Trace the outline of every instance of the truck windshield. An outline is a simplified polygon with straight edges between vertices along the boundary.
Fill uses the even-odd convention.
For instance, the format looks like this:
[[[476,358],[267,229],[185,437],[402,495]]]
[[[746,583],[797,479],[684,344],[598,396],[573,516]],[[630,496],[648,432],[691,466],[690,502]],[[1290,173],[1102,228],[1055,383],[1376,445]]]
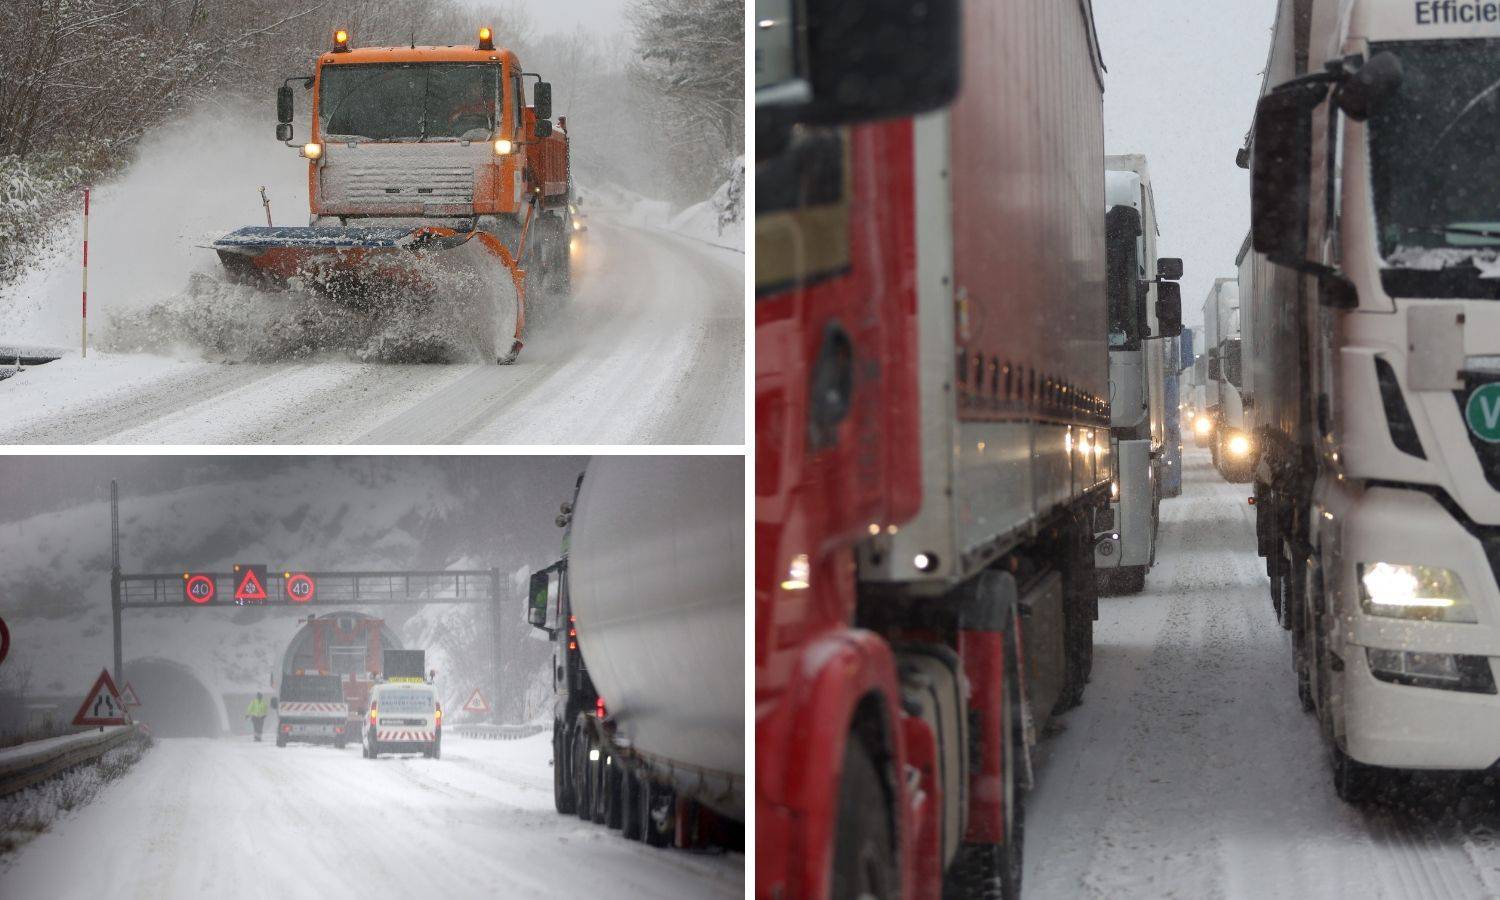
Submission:
[[[1106,288],[1109,331],[1108,340],[1110,349],[1139,349],[1143,330],[1141,320],[1145,305],[1138,300],[1139,285],[1139,237],[1141,233],[1140,215],[1138,211],[1126,206],[1115,206],[1106,213],[1106,263],[1107,283]]]
[[[348,64],[324,66],[320,77],[319,120],[322,134],[336,140],[395,141],[484,140],[495,134],[499,93],[499,68],[496,64],[420,63],[416,64]]]
[[[1473,277],[1494,261],[1500,248],[1500,155],[1494,151],[1500,140],[1500,39],[1372,43],[1371,54],[1388,51],[1400,58],[1404,74],[1399,90],[1376,109],[1368,123],[1372,182],[1381,255],[1392,268],[1421,270],[1468,269]]]
[[[379,713],[383,715],[423,715],[433,712],[436,694],[427,690],[397,690],[381,692],[376,699],[378,704]]]
[[[335,676],[289,676],[284,679],[279,696],[281,701],[308,702],[324,702],[343,703],[345,699],[339,678]]]

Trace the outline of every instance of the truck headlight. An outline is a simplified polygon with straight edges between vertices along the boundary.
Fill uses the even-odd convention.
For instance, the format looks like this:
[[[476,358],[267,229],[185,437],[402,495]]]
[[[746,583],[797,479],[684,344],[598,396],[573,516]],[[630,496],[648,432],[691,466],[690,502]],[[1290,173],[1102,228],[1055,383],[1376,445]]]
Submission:
[[[321,144],[315,142],[311,142],[304,145],[301,149],[301,155],[310,160],[316,160],[321,157],[323,148]]]
[[[1200,436],[1206,436],[1211,432],[1213,425],[1212,420],[1205,416],[1200,415],[1194,420],[1193,427],[1196,434]]]
[[[1361,605],[1365,612],[1372,615],[1455,623],[1477,623],[1477,617],[1458,574],[1449,569],[1430,566],[1377,562],[1358,564],[1357,570],[1360,586]]]
[[[493,142],[494,153],[498,156],[506,156],[511,154],[514,150],[514,146],[513,142],[507,139],[498,139]]]
[[[1242,457],[1248,455],[1251,449],[1251,444],[1249,439],[1243,434],[1236,434],[1231,437],[1227,443],[1227,449],[1232,456]]]

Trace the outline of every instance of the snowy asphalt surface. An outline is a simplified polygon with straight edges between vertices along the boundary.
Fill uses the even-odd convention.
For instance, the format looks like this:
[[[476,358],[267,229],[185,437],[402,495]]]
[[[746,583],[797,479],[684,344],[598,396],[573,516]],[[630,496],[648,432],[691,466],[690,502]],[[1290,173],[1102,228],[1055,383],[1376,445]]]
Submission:
[[[511,366],[366,364],[337,356],[287,363],[221,363],[138,354],[76,353],[0,382],[0,443],[245,443],[738,444],[744,441],[744,255],[659,231],[639,229],[594,218],[576,272],[571,310],[534,328],[518,362]]]
[[[1188,450],[1182,497],[1165,501],[1158,561],[1141,596],[1101,598],[1092,680],[1081,707],[1061,717],[1062,732],[1043,742],[1036,789],[1029,795],[1025,839],[1025,895],[1032,897],[1302,898],[1307,897],[1465,898],[1500,897],[1500,789],[1473,778],[1428,778],[1380,806],[1356,810],[1336,798],[1315,719],[1299,708],[1288,635],[1274,621],[1263,560],[1256,556],[1249,485],[1225,483],[1212,468],[1206,451]]]
[[[135,768],[83,807],[0,863],[0,896],[9,898],[388,897],[738,897],[744,893],[744,858],[740,855],[699,855],[626,841],[615,831],[556,814],[552,807],[549,734],[520,741],[488,741],[446,737],[439,761],[410,756],[364,760],[357,749],[252,742],[248,739],[160,739]]]

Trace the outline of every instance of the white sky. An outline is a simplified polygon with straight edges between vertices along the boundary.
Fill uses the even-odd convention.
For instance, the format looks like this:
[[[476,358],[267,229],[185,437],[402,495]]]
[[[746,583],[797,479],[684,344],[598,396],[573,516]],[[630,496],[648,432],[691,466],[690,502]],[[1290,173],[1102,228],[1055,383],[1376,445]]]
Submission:
[[[1234,259],[1249,226],[1249,174],[1233,163],[1251,121],[1268,51],[1276,0],[1093,0],[1106,72],[1105,112],[1107,154],[1141,152],[1148,156],[1161,233],[1159,253],[1184,258],[1183,301],[1185,325],[1195,326],[1202,322],[1202,305],[1215,276],[1235,274]]]
[[[629,40],[628,27],[624,19],[626,0],[541,0],[522,4],[532,18],[539,36],[551,33],[569,34],[580,26],[589,31],[601,34],[620,34]],[[492,5],[488,0],[469,0],[472,6],[483,7]]]

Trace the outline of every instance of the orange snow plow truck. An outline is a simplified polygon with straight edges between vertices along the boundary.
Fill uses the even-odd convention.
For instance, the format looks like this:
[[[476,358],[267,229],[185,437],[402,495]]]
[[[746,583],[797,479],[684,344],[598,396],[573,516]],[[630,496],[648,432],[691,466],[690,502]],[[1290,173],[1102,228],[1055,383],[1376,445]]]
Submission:
[[[490,28],[481,28],[474,46],[351,47],[347,31],[335,31],[332,48],[317,59],[314,75],[288,78],[277,91],[277,138],[307,158],[311,218],[307,227],[252,226],[240,229],[212,243],[228,273],[235,279],[282,286],[292,281],[357,307],[380,291],[401,301],[424,292],[440,303],[461,292],[488,318],[497,362],[512,363],[521,349],[527,306],[566,298],[570,288],[570,173],[566,122],[551,123],[551,85],[523,69],[514,51],[496,48]],[[294,88],[297,82],[312,93],[311,133],[305,143],[293,142]],[[527,80],[531,80],[531,105],[525,104]]]

